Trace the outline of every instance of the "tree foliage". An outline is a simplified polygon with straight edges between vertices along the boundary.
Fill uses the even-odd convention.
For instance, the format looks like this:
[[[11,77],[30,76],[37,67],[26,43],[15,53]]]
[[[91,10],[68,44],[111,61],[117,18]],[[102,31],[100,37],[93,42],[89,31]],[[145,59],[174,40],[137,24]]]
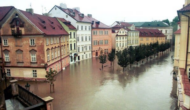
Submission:
[[[124,72],[124,68],[128,66],[129,62],[128,50],[126,49],[125,49],[122,51],[117,52],[116,57],[117,55],[118,61],[118,65],[120,65],[123,69]]]
[[[169,25],[167,26],[170,26],[170,21],[167,19],[161,21],[165,23]]]
[[[112,50],[109,54],[108,52],[108,59],[111,63],[112,64],[115,58],[115,50],[113,48]]]
[[[101,53],[99,57],[100,62],[102,65],[102,70],[103,68],[103,64],[106,63],[107,59],[107,57],[104,53],[103,55],[103,51],[101,49]]]
[[[52,70],[52,68],[50,68],[49,71],[46,71],[46,75],[45,76],[47,80],[50,84],[53,84],[54,80],[55,82],[55,77],[57,73],[57,71],[56,70]]]

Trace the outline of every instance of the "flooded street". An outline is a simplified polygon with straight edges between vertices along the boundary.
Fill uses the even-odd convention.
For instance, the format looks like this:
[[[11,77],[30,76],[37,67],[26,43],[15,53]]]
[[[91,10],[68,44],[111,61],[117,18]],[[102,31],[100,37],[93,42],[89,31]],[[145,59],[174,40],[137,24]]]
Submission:
[[[139,67],[134,67],[130,70],[126,71],[123,73],[121,68],[120,68],[115,61],[114,71],[110,66],[110,63],[105,64],[105,68],[100,71],[101,65],[99,62],[98,58],[94,58],[87,60],[85,60],[69,66],[66,70],[56,76],[55,87],[55,93],[50,93],[50,87],[49,83],[43,82],[29,82],[30,86],[30,91],[42,97],[51,96],[54,98],[53,102],[54,110],[173,110],[175,104],[175,99],[170,96],[172,90],[173,82],[173,78],[171,72],[173,68],[173,63],[171,59],[172,52],[159,58],[153,60]],[[19,82],[21,85],[25,85],[27,82]]]

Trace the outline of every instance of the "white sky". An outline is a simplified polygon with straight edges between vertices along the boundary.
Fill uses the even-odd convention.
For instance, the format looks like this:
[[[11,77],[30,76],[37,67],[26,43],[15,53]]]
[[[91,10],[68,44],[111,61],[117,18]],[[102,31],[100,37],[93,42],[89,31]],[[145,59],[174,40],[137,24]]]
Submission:
[[[176,15],[177,17],[177,10],[181,9],[183,5],[185,2],[185,0],[0,0],[0,6],[14,6],[19,9],[24,10],[27,8],[30,8],[30,4],[31,4],[33,9],[34,9],[34,13],[42,14],[42,6],[46,8],[46,11],[43,7],[43,12],[49,12],[50,9],[55,5],[60,5],[60,3],[64,3],[68,5],[66,6],[69,8],[77,7],[80,7],[80,12],[84,13],[85,15],[88,14],[92,14],[93,17],[108,25],[110,25],[115,21],[122,21],[131,22],[148,21],[168,19],[171,21]]]

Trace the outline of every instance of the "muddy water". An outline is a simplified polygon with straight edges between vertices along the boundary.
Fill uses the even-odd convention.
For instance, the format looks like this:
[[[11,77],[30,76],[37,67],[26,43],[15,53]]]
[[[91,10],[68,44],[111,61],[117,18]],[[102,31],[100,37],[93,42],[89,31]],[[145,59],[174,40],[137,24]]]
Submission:
[[[123,73],[121,68],[115,63],[114,68],[110,67],[110,63],[105,64],[103,71],[100,69],[101,67],[97,58],[86,60],[80,62],[69,66],[66,70],[61,73],[57,75],[55,83],[55,93],[50,94],[49,89],[49,83],[41,82],[29,82],[31,86],[30,90],[41,97],[50,96],[54,98],[53,102],[54,110],[170,110],[174,108],[176,99],[172,98],[171,95],[173,78],[171,74],[172,68],[173,63],[171,59],[171,52],[157,59],[151,61],[139,67],[134,67],[130,70],[128,70]],[[25,82],[20,82],[21,86],[27,83]]]

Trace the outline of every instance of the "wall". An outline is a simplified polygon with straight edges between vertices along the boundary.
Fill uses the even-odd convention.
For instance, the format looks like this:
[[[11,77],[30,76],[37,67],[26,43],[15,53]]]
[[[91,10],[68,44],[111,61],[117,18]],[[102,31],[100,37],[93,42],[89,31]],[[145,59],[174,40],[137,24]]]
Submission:
[[[175,37],[175,44],[174,57],[174,66],[177,67],[179,66],[179,57],[180,43],[180,34],[176,34]]]
[[[158,41],[159,44],[164,43],[165,43],[165,37],[145,37],[141,36],[140,38],[139,36],[139,42],[140,40],[139,45],[145,44],[146,46],[146,44],[155,43]]]
[[[98,57],[100,55],[100,51],[103,50],[103,53],[105,49],[108,49],[108,53],[111,52],[112,48],[112,30],[110,29],[93,29],[92,32],[92,53],[93,57],[97,57],[96,54],[97,52]],[[100,42],[98,41],[103,40],[103,45],[100,45],[99,42],[96,46],[94,43],[94,41]],[[97,35],[95,35],[94,36],[93,31],[96,31],[97,33]],[[103,35],[100,35],[99,32],[102,31],[103,31]],[[105,40],[108,40],[108,44],[105,44]],[[105,31],[108,31],[108,35],[105,34]]]

